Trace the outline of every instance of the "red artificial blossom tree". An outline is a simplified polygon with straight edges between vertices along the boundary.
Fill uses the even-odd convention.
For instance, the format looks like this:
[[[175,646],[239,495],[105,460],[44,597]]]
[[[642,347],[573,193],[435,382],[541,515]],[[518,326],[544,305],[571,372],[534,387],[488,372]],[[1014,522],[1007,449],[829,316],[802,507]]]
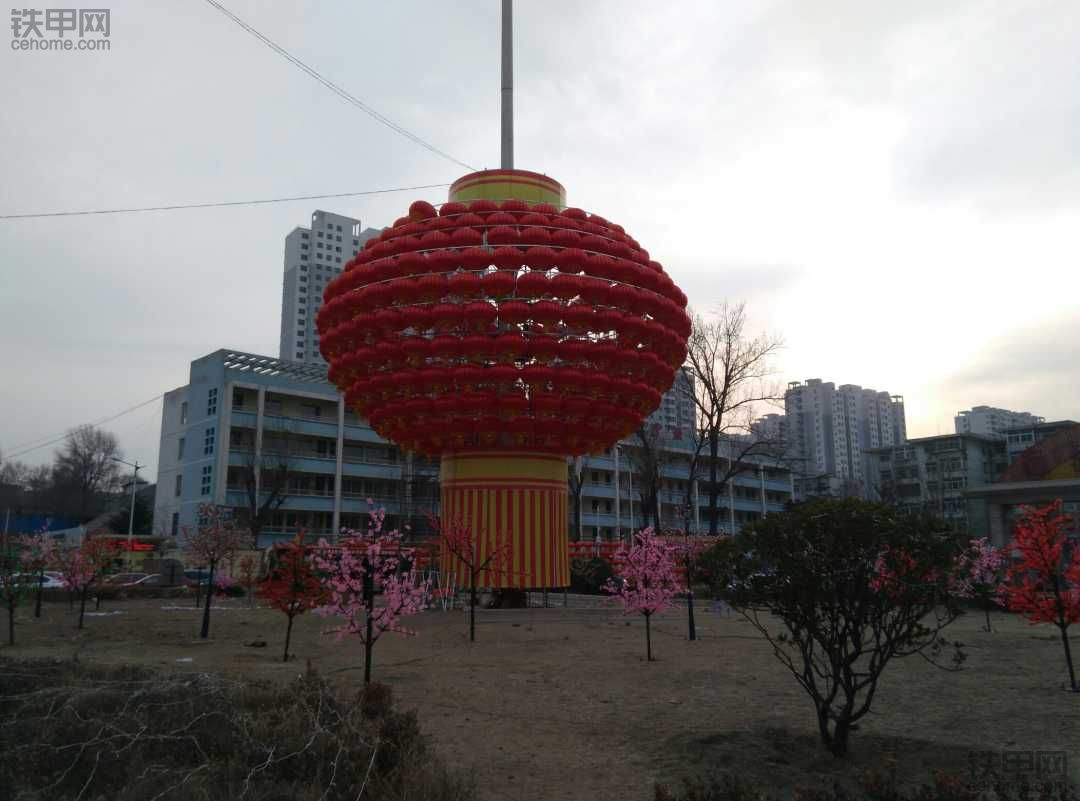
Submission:
[[[207,597],[203,613],[200,635],[202,639],[208,638],[210,617],[214,587],[214,574],[217,567],[229,559],[250,540],[250,536],[246,531],[236,528],[227,510],[212,504],[204,504],[199,506],[199,523],[193,532],[186,527],[184,533],[187,551],[197,566],[208,568]]]
[[[647,660],[652,662],[650,621],[652,615],[669,607],[672,600],[682,589],[676,570],[675,547],[658,539],[651,527],[634,534],[632,545],[620,549],[615,556],[616,580],[610,580],[604,589],[620,600],[627,614],[636,612],[644,615],[646,627]]]
[[[1061,514],[1061,499],[1043,507],[1024,507],[1006,552],[1019,552],[1020,559],[1009,567],[1007,579],[1001,590],[1009,609],[1023,615],[1033,624],[1050,623],[1058,627],[1064,649],[1071,691],[1080,692],[1069,644],[1068,629],[1071,624],[1080,622],[1080,546],[1074,546],[1068,556],[1064,554],[1069,516]]]
[[[118,556],[118,547],[108,536],[108,531],[101,530],[87,533],[78,547],[60,551],[57,560],[57,565],[62,577],[62,581],[68,590],[78,595],[80,599],[80,610],[77,628],[83,629],[86,599],[90,589]]]
[[[438,540],[444,560],[448,554],[452,559],[446,561],[452,571],[455,558],[465,568],[468,574],[469,606],[469,642],[475,641],[475,610],[478,600],[478,586],[482,575],[491,573],[500,574],[508,570],[512,553],[509,541],[502,547],[497,547],[495,543],[497,538],[490,537],[481,549],[480,537],[474,537],[471,528],[461,520],[454,520],[444,527],[438,517],[430,516],[430,523],[438,533]]]
[[[286,615],[288,621],[283,656],[283,661],[288,661],[292,627],[295,617],[322,604],[326,599],[325,590],[309,559],[304,543],[304,532],[300,531],[292,541],[276,551],[276,565],[270,572],[269,576],[259,589],[259,596],[268,601],[271,606]]]
[[[373,645],[387,631],[403,634],[415,633],[400,626],[400,620],[424,610],[429,590],[429,582],[420,580],[412,567],[405,569],[404,561],[411,555],[400,547],[401,533],[396,531],[383,532],[384,510],[371,511],[367,532],[345,531],[345,537],[335,548],[321,538],[314,559],[315,567],[323,577],[326,602],[313,611],[321,616],[342,618],[344,623],[333,631],[339,641],[348,635],[357,636],[365,647],[365,683],[370,683]],[[383,605],[376,606],[376,596],[381,592]]]

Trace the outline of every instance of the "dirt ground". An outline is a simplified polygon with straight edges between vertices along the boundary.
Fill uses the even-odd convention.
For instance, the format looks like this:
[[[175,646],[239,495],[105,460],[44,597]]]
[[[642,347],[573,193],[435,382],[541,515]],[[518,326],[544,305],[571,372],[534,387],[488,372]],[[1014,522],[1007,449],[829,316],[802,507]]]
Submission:
[[[870,715],[852,735],[852,755],[841,763],[826,754],[817,739],[812,705],[747,621],[698,610],[700,640],[688,642],[684,609],[670,610],[653,621],[654,663],[645,662],[643,622],[608,608],[558,608],[480,612],[476,643],[469,644],[462,611],[429,611],[412,619],[417,637],[386,635],[376,645],[373,669],[376,679],[391,684],[401,704],[417,709],[423,728],[449,763],[475,773],[483,800],[596,799],[651,799],[654,781],[673,783],[714,770],[732,771],[780,789],[843,778],[893,762],[901,779],[922,780],[939,768],[964,773],[990,752],[1065,751],[1073,779],[1080,777],[1080,697],[1064,692],[1065,666],[1057,631],[998,614],[992,635],[980,631],[981,614],[967,615],[949,631],[967,645],[968,659],[962,673],[947,673],[914,656],[888,667]],[[114,601],[79,632],[66,604],[48,604],[40,621],[21,611],[17,618],[17,646],[0,648],[0,657],[72,657],[103,663],[138,663],[175,671],[220,672],[283,681],[304,669],[305,661],[345,688],[358,688],[362,679],[362,647],[323,633],[332,622],[309,614],[298,619],[293,634],[294,661],[280,662],[286,619],[274,610],[249,608],[244,600],[227,600],[214,610],[209,641],[197,638],[199,614],[187,600]],[[263,639],[267,648],[245,645]]]

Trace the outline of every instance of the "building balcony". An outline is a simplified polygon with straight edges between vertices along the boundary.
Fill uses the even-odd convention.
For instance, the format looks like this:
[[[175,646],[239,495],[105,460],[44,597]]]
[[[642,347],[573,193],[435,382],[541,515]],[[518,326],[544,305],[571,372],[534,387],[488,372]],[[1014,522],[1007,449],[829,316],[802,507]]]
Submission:
[[[359,442],[377,444],[386,444],[388,441],[381,437],[369,427],[358,423],[350,424],[347,417],[344,429],[344,435],[345,439]]]
[[[257,417],[254,411],[249,411],[245,409],[240,409],[234,406],[232,409],[230,425],[236,428],[249,428],[254,429],[256,425]]]
[[[344,460],[342,472],[343,476],[367,478],[378,478],[396,480],[400,480],[402,476],[402,469],[400,464],[379,464],[367,462]]]

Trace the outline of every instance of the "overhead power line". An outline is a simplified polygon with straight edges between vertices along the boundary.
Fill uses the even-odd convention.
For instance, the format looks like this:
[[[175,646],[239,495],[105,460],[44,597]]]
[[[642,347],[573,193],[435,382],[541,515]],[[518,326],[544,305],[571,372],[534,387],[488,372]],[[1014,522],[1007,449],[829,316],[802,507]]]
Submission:
[[[363,196],[409,191],[415,191],[445,187],[448,183],[435,184],[374,190],[277,198],[236,201],[204,202],[143,207],[32,213],[0,215],[0,219],[19,219],[76,216],[115,214],[240,206],[260,205],[289,202]]]
[[[212,6],[228,17],[232,21],[330,90],[379,122],[431,152],[471,171],[476,171],[476,168],[452,156],[429,143],[386,117],[327,78],[244,21],[216,0],[205,0]]]
[[[24,443],[16,447],[13,452],[4,456],[5,460],[13,459],[43,448],[59,443],[68,438],[70,430],[66,430],[63,434],[54,434]],[[110,422],[155,402],[162,398],[164,394],[160,394],[150,399],[116,413],[92,422],[80,424],[74,428],[80,428],[86,426],[98,426]]]

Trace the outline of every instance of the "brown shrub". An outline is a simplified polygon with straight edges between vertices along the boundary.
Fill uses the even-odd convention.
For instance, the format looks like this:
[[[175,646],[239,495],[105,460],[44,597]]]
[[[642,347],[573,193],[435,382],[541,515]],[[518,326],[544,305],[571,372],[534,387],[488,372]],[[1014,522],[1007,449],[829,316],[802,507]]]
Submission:
[[[0,661],[0,798],[59,801],[78,797],[122,801],[189,799],[294,799],[301,801],[356,799],[363,787],[364,798],[457,801],[474,797],[471,782],[443,767],[430,750],[413,714],[394,711],[387,687],[378,703],[370,690],[358,702],[341,698],[317,673],[302,674],[287,686],[233,680],[207,674],[163,675],[138,667],[95,667],[74,661]]]

